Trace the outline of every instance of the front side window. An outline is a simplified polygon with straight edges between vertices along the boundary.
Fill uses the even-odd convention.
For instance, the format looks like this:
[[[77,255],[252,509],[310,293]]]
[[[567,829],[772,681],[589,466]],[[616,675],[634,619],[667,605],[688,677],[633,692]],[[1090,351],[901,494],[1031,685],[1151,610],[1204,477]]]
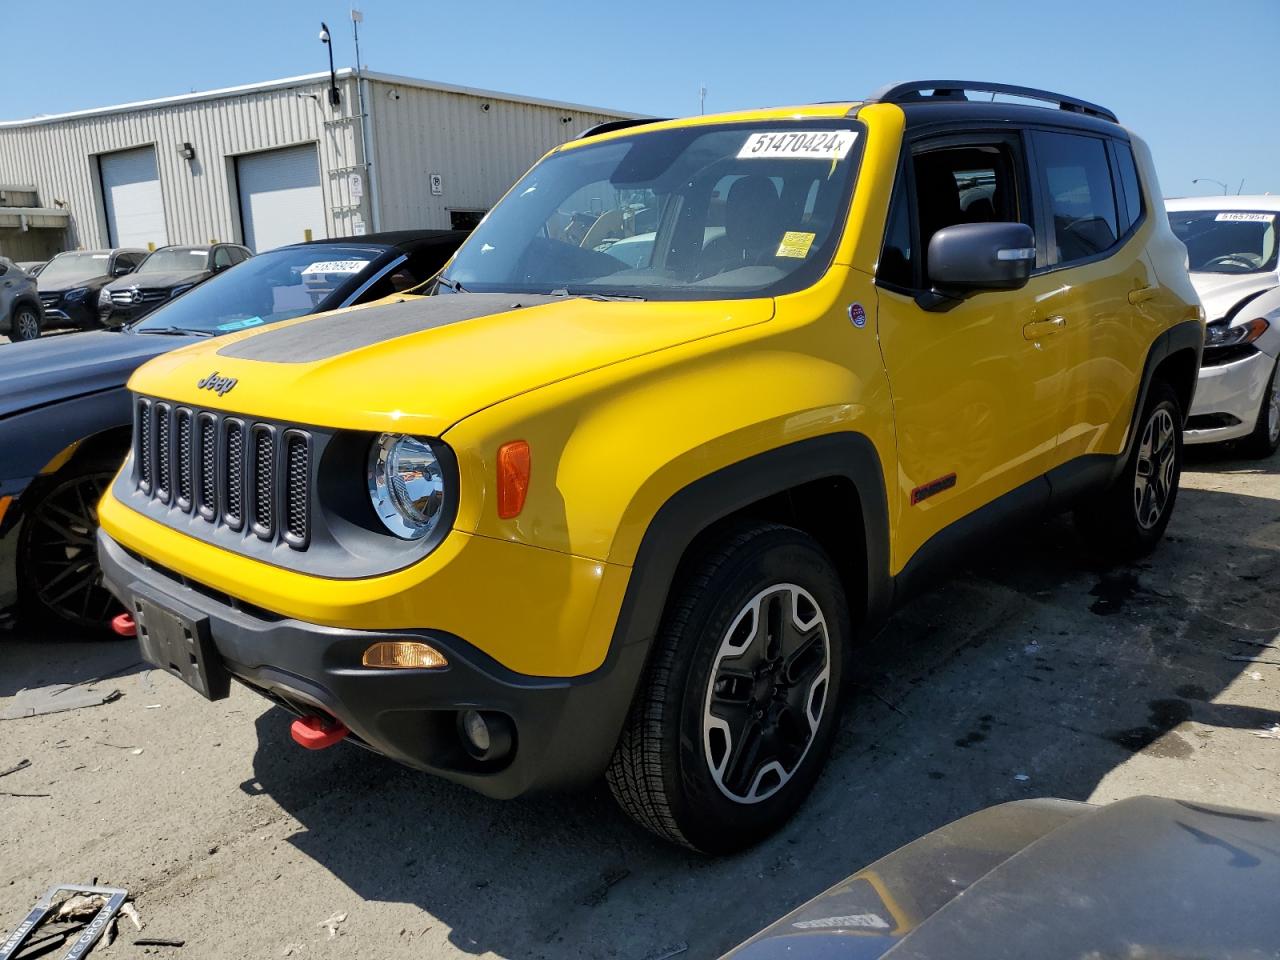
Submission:
[[[1089,258],[1104,252],[1116,244],[1119,237],[1116,199],[1104,140],[1095,137],[1053,132],[1036,132],[1035,137],[1036,154],[1049,207],[1052,236],[1055,248],[1050,257],[1051,264],[1063,264]]]
[[[558,293],[677,300],[696,300],[774,296],[813,284],[830,263],[841,234],[861,152],[862,127],[852,120],[802,120],[789,122],[700,126],[644,133],[566,149],[540,162],[486,218],[455,256],[448,278],[469,291]]]
[[[233,263],[230,248],[220,247],[215,249],[213,257],[213,265],[214,269],[230,267]]]
[[[1187,246],[1189,271],[1194,272],[1225,274],[1241,274],[1271,271],[1277,268],[1276,211],[1216,210],[1170,211],[1169,216],[1174,233]]]

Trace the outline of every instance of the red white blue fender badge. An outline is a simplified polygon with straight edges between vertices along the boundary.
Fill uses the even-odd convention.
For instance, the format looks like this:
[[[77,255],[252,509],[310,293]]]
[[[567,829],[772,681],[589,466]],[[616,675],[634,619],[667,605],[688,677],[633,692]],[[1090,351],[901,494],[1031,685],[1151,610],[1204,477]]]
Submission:
[[[865,327],[867,318],[865,309],[860,303],[854,302],[848,308],[848,312],[851,322],[855,327],[860,329]]]

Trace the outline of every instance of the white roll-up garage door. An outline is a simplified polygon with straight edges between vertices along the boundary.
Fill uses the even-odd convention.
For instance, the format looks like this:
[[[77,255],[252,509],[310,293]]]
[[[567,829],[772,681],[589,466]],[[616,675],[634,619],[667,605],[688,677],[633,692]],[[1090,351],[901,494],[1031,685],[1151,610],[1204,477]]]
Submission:
[[[245,244],[258,253],[287,244],[304,241],[308,228],[314,240],[327,237],[317,152],[313,144],[241,156],[237,160],[237,177]]]
[[[134,247],[145,248],[150,244],[159,247],[168,243],[162,196],[157,170],[155,150],[149,146],[141,148],[100,155],[99,163],[110,244],[114,247]]]

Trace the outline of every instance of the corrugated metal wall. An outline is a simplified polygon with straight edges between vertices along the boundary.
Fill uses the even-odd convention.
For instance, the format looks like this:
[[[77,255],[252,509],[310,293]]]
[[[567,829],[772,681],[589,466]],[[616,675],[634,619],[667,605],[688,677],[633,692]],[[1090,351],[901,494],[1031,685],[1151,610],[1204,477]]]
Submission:
[[[375,80],[370,82],[369,112],[383,229],[449,228],[451,210],[487,210],[546,150],[573,137],[587,127],[622,116],[541,105]],[[440,174],[443,189],[439,196],[431,194],[430,175]]]
[[[101,153],[154,144],[164,204],[170,243],[202,243],[242,239],[234,177],[234,157],[239,154],[314,142],[319,150],[330,236],[353,232],[353,216],[367,211],[367,197],[362,205],[352,205],[347,174],[360,168],[360,141],[354,83],[342,79],[343,99],[337,111],[327,103],[326,84],[318,81],[227,96],[68,119],[26,126],[0,127],[0,182],[35,183],[43,206],[65,201],[71,217],[67,246],[89,248],[107,245],[97,159]],[[193,145],[196,159],[187,161],[178,152],[183,142]]]

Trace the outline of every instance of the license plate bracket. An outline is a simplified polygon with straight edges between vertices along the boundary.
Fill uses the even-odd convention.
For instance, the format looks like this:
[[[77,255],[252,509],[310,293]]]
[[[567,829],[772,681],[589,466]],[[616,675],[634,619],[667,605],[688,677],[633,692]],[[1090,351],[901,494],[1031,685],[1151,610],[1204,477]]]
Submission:
[[[209,700],[218,700],[229,696],[230,676],[214,645],[208,619],[191,609],[178,609],[182,606],[174,602],[158,602],[141,595],[134,594],[134,613],[138,631],[138,639],[144,656],[150,663],[180,679]]]

